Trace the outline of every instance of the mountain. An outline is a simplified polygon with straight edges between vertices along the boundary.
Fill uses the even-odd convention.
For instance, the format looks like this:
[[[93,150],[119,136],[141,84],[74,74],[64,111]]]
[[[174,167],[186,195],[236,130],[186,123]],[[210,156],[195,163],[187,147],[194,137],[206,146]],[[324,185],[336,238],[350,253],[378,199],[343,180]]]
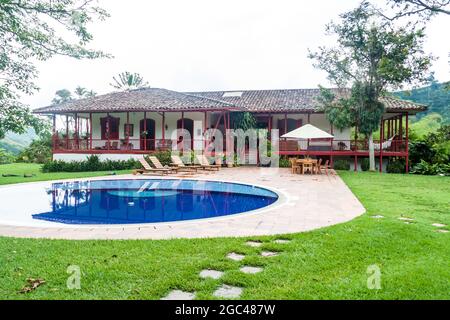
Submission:
[[[450,83],[439,83],[434,81],[428,86],[408,91],[397,92],[393,94],[402,99],[409,100],[414,102],[428,105],[429,107],[428,111],[421,113],[417,115],[417,121],[428,115],[433,113],[438,114],[442,117],[442,121],[445,123],[450,123]]]
[[[37,137],[33,129],[29,129],[25,134],[20,135],[13,133],[7,133],[4,139],[0,140],[0,148],[4,149],[14,154],[17,154],[25,148]]]

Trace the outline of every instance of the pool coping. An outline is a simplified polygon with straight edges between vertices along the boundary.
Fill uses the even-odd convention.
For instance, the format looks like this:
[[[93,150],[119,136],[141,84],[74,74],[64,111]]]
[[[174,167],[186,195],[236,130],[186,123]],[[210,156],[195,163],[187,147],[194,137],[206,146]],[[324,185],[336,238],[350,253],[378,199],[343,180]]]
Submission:
[[[30,182],[0,186],[0,189],[27,185],[96,180],[119,180],[128,179],[139,180],[164,179],[171,180],[175,179],[186,180],[216,181],[234,183],[264,188],[278,195],[278,200],[269,206],[246,212],[226,216],[191,220],[137,224],[95,225],[69,225],[60,223],[56,226],[17,226],[0,223],[0,236],[24,238],[34,238],[84,240],[168,239],[185,238],[246,237],[298,233],[338,224],[349,221],[363,214],[366,210],[344,182],[337,176],[299,176],[291,175],[288,169],[277,169],[271,173],[267,174],[271,169],[263,168],[264,173],[258,168],[240,167],[242,168],[225,169],[211,175],[204,173],[194,176],[172,176],[164,177],[156,175],[148,176],[114,175],[84,178],[57,179],[59,180]],[[323,197],[324,192],[335,196]]]

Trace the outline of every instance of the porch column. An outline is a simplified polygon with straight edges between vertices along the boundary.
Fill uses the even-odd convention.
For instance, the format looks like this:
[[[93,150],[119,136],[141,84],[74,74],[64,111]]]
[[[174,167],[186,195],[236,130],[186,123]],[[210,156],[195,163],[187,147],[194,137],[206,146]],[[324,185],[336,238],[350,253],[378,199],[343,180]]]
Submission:
[[[74,131],[75,145],[76,149],[79,149],[79,122],[78,113],[75,113],[74,118],[75,116],[75,126]]]
[[[382,172],[382,150],[384,135],[385,126],[383,125],[385,124],[384,120],[381,120],[380,129],[380,142],[379,159],[379,170],[381,174]]]
[[[410,172],[409,171],[409,115],[410,114],[406,113],[406,148],[406,173]]]
[[[130,120],[129,116],[129,112],[127,110],[126,118],[127,116],[126,121],[127,121],[126,125],[126,129],[125,133],[126,137],[126,150],[128,150],[130,145],[129,143],[130,131],[129,133],[130,127],[129,129],[130,125],[129,119]]]
[[[92,144],[93,132],[93,128],[92,124],[93,124],[92,118],[92,114],[90,111],[89,116],[89,137],[90,135],[89,149],[92,150]]]
[[[163,112],[162,115],[162,145],[164,149],[166,149],[165,136],[165,112]]]
[[[269,113],[268,129],[269,133],[268,132],[269,136],[269,141],[271,141],[271,137],[272,123],[272,114]]]
[[[52,146],[53,150],[55,150],[56,144],[56,116],[54,113],[52,116]]]
[[[67,113],[66,116],[66,149],[69,149],[69,121]]]
[[[205,110],[204,115],[203,131],[204,147],[204,151],[206,150],[207,146],[206,132],[207,130],[207,113]]]
[[[106,128],[107,142],[107,150],[110,150],[110,116],[108,111],[107,116]]]
[[[284,116],[284,134],[288,133],[287,132],[287,113],[285,113]]]
[[[143,135],[141,132],[141,135],[144,140],[144,151],[148,150],[147,149],[147,120],[146,122],[147,118],[147,113],[148,112],[144,111],[144,131]]]
[[[309,125],[311,121],[310,122],[311,115],[312,114],[308,113],[308,116],[307,119]]]

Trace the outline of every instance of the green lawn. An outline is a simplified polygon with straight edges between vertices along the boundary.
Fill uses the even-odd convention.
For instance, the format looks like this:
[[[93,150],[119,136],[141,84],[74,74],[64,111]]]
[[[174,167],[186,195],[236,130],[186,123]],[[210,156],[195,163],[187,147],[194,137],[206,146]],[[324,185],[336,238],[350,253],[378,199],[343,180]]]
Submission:
[[[246,239],[232,238],[197,240],[142,241],[71,241],[25,240],[0,238],[0,298],[24,299],[158,299],[172,289],[196,291],[198,299],[211,299],[214,289],[223,283],[244,287],[243,299],[449,299],[450,259],[450,233],[439,233],[430,224],[439,222],[450,225],[450,178],[345,172],[340,175],[368,209],[368,213],[348,223],[300,234],[280,236],[293,241],[288,244],[275,244],[269,242],[277,237],[251,237],[265,242],[262,249],[281,251],[278,257],[263,258],[258,255],[262,248],[253,248],[243,245]],[[79,265],[82,271],[81,290],[67,290],[66,285],[67,275],[66,268],[70,265]],[[381,270],[381,290],[371,290],[367,288],[367,266],[377,264]],[[197,274],[206,267],[226,271],[221,280],[201,280]],[[31,293],[19,294],[28,277],[45,279],[46,283]],[[255,275],[246,275],[238,272],[241,265],[264,266],[264,271]],[[228,261],[224,256],[231,251],[244,253],[248,256],[241,262]],[[415,223],[407,224],[397,219],[403,215],[415,219]],[[383,215],[384,219],[373,219],[371,215]]]
[[[43,181],[63,179],[79,178],[88,177],[98,176],[102,176],[112,173],[110,172],[90,172],[68,173],[43,173],[40,171],[41,165],[37,164],[19,163],[13,163],[15,164],[0,165],[0,185],[16,183],[30,182],[37,181]],[[116,171],[116,174],[131,173],[131,170],[127,171]],[[3,177],[4,174],[9,175],[19,175],[19,177]],[[31,177],[25,178],[24,175],[34,175]]]

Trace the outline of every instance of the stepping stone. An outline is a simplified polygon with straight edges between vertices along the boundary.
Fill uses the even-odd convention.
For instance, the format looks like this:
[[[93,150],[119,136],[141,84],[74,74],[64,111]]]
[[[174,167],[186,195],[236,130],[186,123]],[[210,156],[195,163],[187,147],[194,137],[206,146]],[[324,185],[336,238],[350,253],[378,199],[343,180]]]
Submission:
[[[261,251],[261,256],[266,257],[270,257],[277,256],[280,254],[277,252],[267,251],[263,251],[262,253]]]
[[[191,300],[195,299],[196,294],[195,293],[180,291],[182,290],[174,290],[170,292],[169,293],[169,294],[160,300]]]
[[[239,287],[232,286],[224,284],[216,290],[213,294],[215,296],[221,298],[239,298],[242,293],[243,289]]]
[[[374,216],[370,216],[375,219],[381,219],[385,217],[381,215],[376,215]]]
[[[447,226],[446,225],[438,223],[435,223],[431,225],[434,227],[442,228]]]
[[[257,267],[245,266],[240,268],[240,271],[247,274],[255,274],[260,272],[264,270],[260,267]]]
[[[291,240],[281,239],[277,239],[273,242],[279,244],[286,244],[291,242]]]
[[[444,229],[440,229],[435,231],[438,231],[436,232],[444,233],[448,233],[449,231]]]
[[[207,269],[208,270],[202,270],[199,275],[200,277],[204,279],[207,278],[217,279],[221,278],[224,273],[225,272],[215,270],[211,270]]]
[[[234,253],[236,252],[232,252],[227,255],[227,259],[228,258],[235,261],[240,261],[244,259],[245,257],[245,255]]]
[[[256,241],[247,241],[246,244],[247,245],[251,247],[260,247],[262,244],[262,242]]]
[[[398,218],[399,220],[404,221],[410,222],[414,221],[414,219],[405,217],[402,217]]]

